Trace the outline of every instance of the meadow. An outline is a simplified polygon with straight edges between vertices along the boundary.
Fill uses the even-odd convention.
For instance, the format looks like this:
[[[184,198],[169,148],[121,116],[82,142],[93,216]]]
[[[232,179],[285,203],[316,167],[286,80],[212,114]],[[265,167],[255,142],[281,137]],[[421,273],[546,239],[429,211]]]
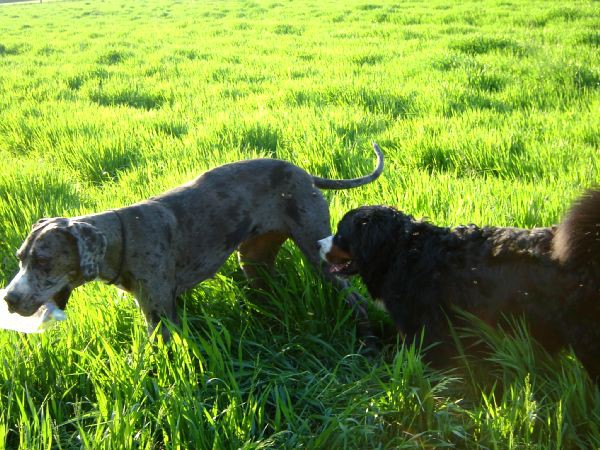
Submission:
[[[348,209],[365,204],[387,204],[447,226],[469,223],[530,227],[556,224],[573,199],[600,180],[600,5],[599,1],[452,0],[335,0],[76,1],[0,5],[0,248],[0,286],[5,285],[17,271],[16,250],[34,222],[42,217],[78,215],[127,205],[176,186],[219,164],[254,157],[284,158],[317,175],[334,178],[361,176],[374,166],[371,142],[377,141],[386,154],[385,172],[377,182],[355,190],[326,192],[334,225]],[[528,337],[524,324],[516,323],[514,331],[472,328],[489,347],[489,356],[476,362],[465,358],[446,371],[433,370],[423,362],[419,348],[402,346],[385,314],[370,307],[373,324],[385,344],[378,355],[364,354],[343,298],[318,278],[293,245],[287,242],[280,254],[271,294],[256,295],[245,282],[232,256],[217,275],[181,297],[182,324],[169,347],[150,342],[134,299],[98,282],[75,290],[67,308],[68,320],[37,336],[0,331],[0,448],[49,449],[420,448],[600,448],[600,392],[570,352],[550,358]]]

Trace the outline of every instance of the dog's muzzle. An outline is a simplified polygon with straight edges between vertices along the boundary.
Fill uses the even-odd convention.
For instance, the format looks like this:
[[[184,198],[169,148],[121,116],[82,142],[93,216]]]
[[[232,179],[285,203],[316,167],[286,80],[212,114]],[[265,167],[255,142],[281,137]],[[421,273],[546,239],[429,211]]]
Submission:
[[[14,313],[17,307],[21,301],[21,297],[17,294],[13,292],[4,292],[4,302],[5,300],[8,306],[8,310],[10,313]]]
[[[318,241],[317,243],[319,250],[319,254],[322,260],[327,261],[327,254],[331,251],[333,240],[333,236],[330,236],[325,238]]]

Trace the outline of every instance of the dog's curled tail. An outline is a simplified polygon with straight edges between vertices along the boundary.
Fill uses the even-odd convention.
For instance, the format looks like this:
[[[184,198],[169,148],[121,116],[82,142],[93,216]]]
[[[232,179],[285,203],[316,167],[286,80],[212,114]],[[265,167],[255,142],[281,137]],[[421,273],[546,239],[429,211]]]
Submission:
[[[313,176],[315,186],[321,189],[347,189],[361,186],[373,181],[381,175],[384,165],[384,155],[377,143],[373,142],[373,147],[377,157],[377,165],[373,172],[368,175],[362,177],[351,179],[345,179],[339,180],[323,178],[317,176]]]
[[[591,264],[600,264],[600,188],[587,190],[583,196],[576,201],[559,225],[553,241],[553,256],[563,264],[579,266]]]

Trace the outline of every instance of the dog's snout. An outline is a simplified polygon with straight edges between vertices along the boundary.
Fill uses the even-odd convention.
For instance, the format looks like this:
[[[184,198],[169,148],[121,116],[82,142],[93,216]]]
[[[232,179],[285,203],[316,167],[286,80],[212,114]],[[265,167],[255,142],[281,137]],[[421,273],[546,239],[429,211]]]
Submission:
[[[9,312],[13,312],[16,307],[18,306],[21,301],[21,297],[19,294],[12,292],[5,292],[4,296],[4,300],[5,300],[8,306]]]
[[[317,241],[317,244],[320,256],[323,260],[327,260],[327,254],[331,249],[333,238],[334,237],[330,236]]]
[[[331,247],[333,239],[333,236],[329,236],[327,237],[322,239],[318,241],[317,240],[317,245],[320,249],[327,248]]]

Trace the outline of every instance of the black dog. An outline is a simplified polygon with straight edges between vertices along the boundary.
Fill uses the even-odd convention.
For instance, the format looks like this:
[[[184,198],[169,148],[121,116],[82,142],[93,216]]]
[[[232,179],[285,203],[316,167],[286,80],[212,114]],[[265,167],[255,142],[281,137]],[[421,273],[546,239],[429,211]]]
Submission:
[[[491,325],[499,323],[504,315],[524,315],[533,336],[551,352],[570,346],[593,378],[600,376],[600,190],[590,190],[576,203],[558,226],[532,229],[462,226],[452,229],[439,227],[415,219],[392,208],[381,206],[362,207],[348,212],[339,223],[336,235],[319,241],[322,256],[334,265],[332,269],[338,274],[349,276],[359,273],[373,299],[380,300],[408,341],[418,336],[425,327],[425,343],[441,342],[441,348],[452,346],[447,322],[457,318],[454,306],[471,313]]]

